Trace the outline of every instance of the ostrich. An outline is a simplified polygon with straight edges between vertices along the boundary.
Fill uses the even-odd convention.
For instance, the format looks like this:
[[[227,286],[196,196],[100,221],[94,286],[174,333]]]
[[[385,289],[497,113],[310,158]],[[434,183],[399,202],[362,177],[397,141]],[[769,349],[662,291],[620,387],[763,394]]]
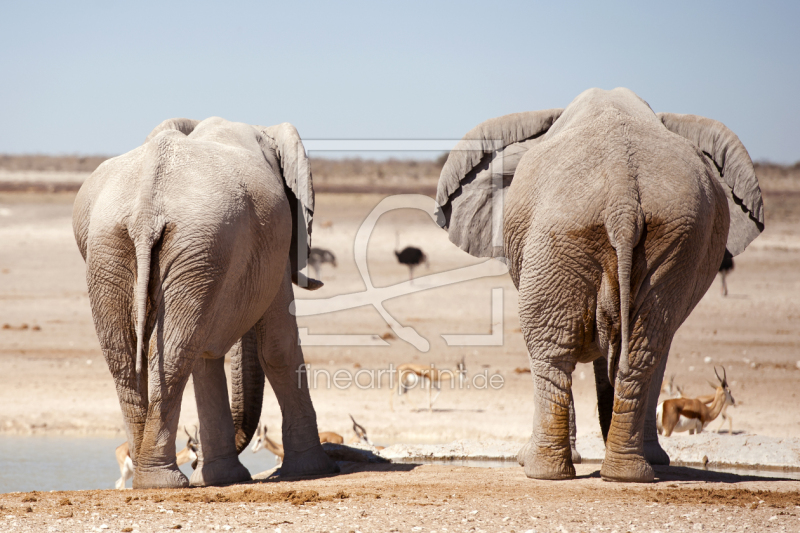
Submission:
[[[316,279],[320,279],[320,268],[323,263],[330,263],[333,267],[337,267],[336,258],[334,254],[328,250],[320,248],[311,248],[309,253],[308,264],[314,270]]]
[[[429,266],[426,254],[420,249],[416,247],[410,246],[405,247],[402,251],[398,251],[399,245],[399,234],[396,233],[396,239],[395,254],[399,263],[406,265],[409,269],[409,278],[413,283],[413,271],[415,267],[423,263],[427,266]]]
[[[734,268],[733,257],[726,248],[722,262],[719,268],[719,272],[721,276],[722,288],[722,296],[727,296],[728,294],[727,286],[726,281],[726,277]]]

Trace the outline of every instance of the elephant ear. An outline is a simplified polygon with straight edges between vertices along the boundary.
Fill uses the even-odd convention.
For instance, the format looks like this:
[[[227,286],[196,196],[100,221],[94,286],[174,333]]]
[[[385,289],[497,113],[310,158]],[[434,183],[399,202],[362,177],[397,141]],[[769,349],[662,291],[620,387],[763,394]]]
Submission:
[[[146,138],[145,143],[149,141],[163,131],[172,130],[179,131],[185,135],[189,135],[200,122],[201,121],[183,118],[172,118],[164,121],[154,128]]]
[[[438,205],[438,224],[447,230],[451,241],[465,251],[476,257],[503,257],[502,220],[502,192],[510,184],[519,162],[528,149],[540,141],[539,137],[545,133],[562,113],[563,109],[546,110],[511,114],[485,121],[466,134],[450,153],[440,175],[436,198]]]
[[[317,288],[311,279],[306,287],[306,278],[298,273],[307,265],[308,255],[311,245],[312,223],[315,199],[311,172],[304,146],[295,127],[288,122],[276,126],[266,127],[257,127],[263,138],[276,155],[279,162],[287,196],[289,200],[293,218],[293,231],[290,255],[293,271],[293,279],[301,278],[300,284],[307,288]]]
[[[725,190],[729,205],[730,217],[730,226],[726,248],[734,256],[739,254],[764,230],[764,217],[762,196],[752,161],[747,151],[737,136],[720,122],[700,116],[684,114],[658,113],[658,117],[667,129],[687,139],[697,146],[705,155],[713,161],[718,172],[718,180]]]

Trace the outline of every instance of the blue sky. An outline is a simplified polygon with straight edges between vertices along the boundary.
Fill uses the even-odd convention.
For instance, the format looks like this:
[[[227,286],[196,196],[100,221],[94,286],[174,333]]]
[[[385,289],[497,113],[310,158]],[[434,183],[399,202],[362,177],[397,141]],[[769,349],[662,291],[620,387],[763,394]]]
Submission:
[[[304,138],[389,138],[422,139],[458,138],[482,120],[512,112],[564,106],[588,87],[629,87],[650,103],[654,110],[697,114],[720,120],[738,134],[754,159],[789,163],[800,159],[800,2],[610,2],[442,2],[352,3],[340,8],[328,3],[292,2],[16,2],[0,0],[0,153],[53,153],[118,154],[136,147],[156,124],[168,117],[204,118],[215,115],[262,126],[291,121]]]

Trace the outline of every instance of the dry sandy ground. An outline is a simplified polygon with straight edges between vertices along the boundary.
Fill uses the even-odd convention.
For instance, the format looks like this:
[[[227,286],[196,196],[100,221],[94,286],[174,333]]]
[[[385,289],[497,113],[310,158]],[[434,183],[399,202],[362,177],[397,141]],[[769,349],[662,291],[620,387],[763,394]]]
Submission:
[[[152,531],[180,527],[187,530],[286,531],[692,531],[800,530],[800,482],[754,479],[677,467],[659,470],[659,483],[646,486],[625,486],[601,482],[595,465],[579,465],[580,479],[567,482],[542,482],[525,479],[521,468],[490,469],[441,466],[384,465],[388,471],[353,472],[348,465],[345,474],[332,478],[207,489],[164,491],[97,491],[0,495],[0,530],[63,531]],[[369,306],[298,319],[310,335],[343,333],[385,336],[389,346],[304,346],[312,371],[385,369],[389,363],[417,362],[452,368],[463,355],[471,378],[482,371],[502,376],[505,384],[497,390],[445,389],[429,413],[426,394],[418,390],[397,401],[392,413],[387,389],[327,388],[323,379],[312,392],[321,429],[351,435],[348,412],[367,428],[375,442],[447,442],[460,438],[499,438],[522,443],[528,437],[533,413],[531,376],[514,372],[528,362],[518,323],[516,293],[507,274],[433,288],[384,302],[387,310],[401,325],[413,328],[431,344],[423,353],[402,340],[386,335],[391,330],[375,309]],[[122,422],[112,381],[98,348],[84,283],[84,266],[71,235],[71,194],[0,194],[0,432],[45,434],[119,434],[122,441]],[[800,410],[796,409],[800,358],[800,237],[796,196],[772,198],[778,218],[768,221],[768,229],[736,262],[736,271],[729,277],[730,297],[722,298],[716,283],[675,337],[668,370],[688,394],[705,394],[715,365],[725,365],[736,401],[734,431],[776,436],[800,437]],[[430,269],[417,272],[425,276],[479,263],[451,245],[444,234],[421,212],[402,210],[382,216],[370,240],[368,255],[372,284],[381,288],[406,281],[408,272],[393,257],[397,231],[401,245],[420,245],[430,257]],[[376,195],[318,195],[314,244],[334,250],[340,266],[322,270],[327,286],[315,293],[298,292],[298,298],[326,298],[366,288],[355,266],[353,243],[356,230],[381,197]],[[597,430],[591,365],[579,365],[574,378],[580,437]],[[492,333],[492,288],[503,288],[503,319],[493,329],[504,332],[502,346],[448,346],[441,335]],[[281,417],[273,394],[266,393],[263,418],[276,438]],[[197,423],[191,386],[187,387],[181,423]],[[415,288],[431,286],[429,277],[415,282]]]
[[[289,482],[269,482],[220,488],[181,490],[43,492],[0,494],[0,531],[116,531],[129,532],[177,529],[192,531],[319,531],[342,532],[375,531],[427,532],[494,531],[618,531],[796,531],[800,530],[800,481],[756,480],[678,467],[658,468],[658,483],[647,485],[610,484],[600,480],[596,465],[578,465],[578,480],[551,482],[528,480],[520,469],[490,469],[442,466],[383,465],[383,471],[346,470],[357,465],[342,464],[347,473],[331,478]]]

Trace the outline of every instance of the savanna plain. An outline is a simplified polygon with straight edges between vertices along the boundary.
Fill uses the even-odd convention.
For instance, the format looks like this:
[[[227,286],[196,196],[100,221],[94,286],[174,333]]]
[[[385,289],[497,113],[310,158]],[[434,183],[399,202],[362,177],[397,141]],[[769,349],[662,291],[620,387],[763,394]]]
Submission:
[[[367,290],[367,281],[379,295],[408,280],[408,269],[396,261],[394,249],[411,245],[424,249],[430,264],[416,269],[412,293],[384,300],[385,309],[402,327],[411,328],[430,346],[423,352],[399,337],[371,304],[299,318],[320,430],[352,437],[350,414],[365,427],[376,444],[504,440],[523,444],[531,433],[533,387],[517,314],[517,294],[507,273],[452,283],[460,269],[482,262],[457,249],[426,213],[412,209],[393,210],[381,217],[372,231],[366,253],[369,278],[364,280],[356,265],[355,235],[370,211],[391,192],[431,192],[436,180],[430,164],[398,164],[370,179],[358,163],[338,177],[335,163],[311,162],[318,188],[313,244],[334,252],[338,266],[322,265],[323,288],[311,294],[296,288],[297,299],[325,299]],[[578,464],[576,481],[548,482],[526,479],[521,467],[485,468],[455,465],[363,464],[343,464],[340,476],[288,482],[277,480],[219,488],[160,490],[33,492],[0,494],[0,531],[152,531],[164,529],[258,531],[757,531],[800,531],[800,482],[708,471],[694,467],[659,467],[654,485],[627,485],[602,482],[598,464]],[[81,258],[72,236],[71,211],[75,193],[36,185],[0,193],[0,436],[115,436],[124,441],[124,431],[115,389],[95,337]],[[737,406],[731,410],[734,433],[800,438],[800,267],[800,167],[756,166],[764,194],[766,229],[735,262],[724,298],[717,280],[674,338],[666,374],[690,396],[706,395],[715,370],[724,366]],[[414,390],[390,403],[389,381],[373,379],[377,372],[407,362],[453,369],[463,357],[468,372],[464,386],[446,384],[430,411],[427,391]],[[598,433],[592,365],[578,365],[573,377],[579,442]],[[275,397],[267,387],[261,416],[273,439],[280,440],[281,415]],[[180,424],[191,427],[198,421],[191,381],[185,392]],[[3,171],[0,177],[57,182],[69,172],[31,173]],[[443,335],[481,335],[490,345],[448,345]],[[327,335],[356,334],[374,345],[331,345]],[[330,377],[338,371],[356,378],[356,383],[339,387]],[[495,376],[493,388],[478,375]],[[76,168],[69,179],[77,180],[85,169]],[[488,274],[503,270],[487,264]],[[364,178],[347,181],[348,172]]]

